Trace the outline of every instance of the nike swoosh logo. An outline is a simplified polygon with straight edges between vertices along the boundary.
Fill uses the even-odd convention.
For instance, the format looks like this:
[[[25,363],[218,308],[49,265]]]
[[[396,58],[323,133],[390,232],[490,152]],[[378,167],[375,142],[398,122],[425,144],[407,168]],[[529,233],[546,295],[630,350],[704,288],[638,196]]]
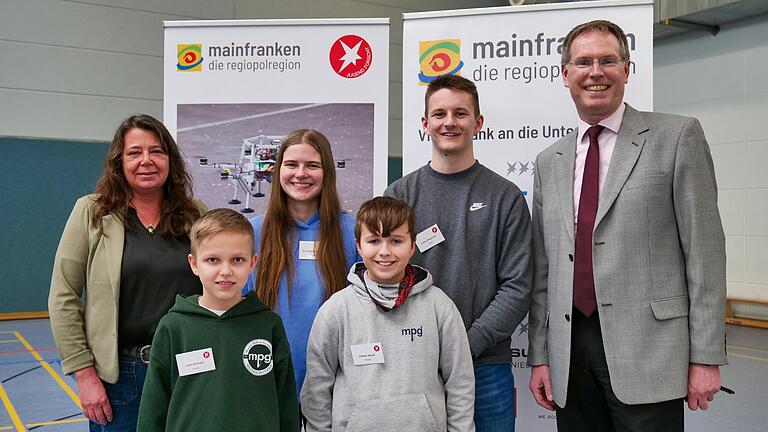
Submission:
[[[471,212],[487,207],[487,205],[482,203],[473,203],[469,209]]]

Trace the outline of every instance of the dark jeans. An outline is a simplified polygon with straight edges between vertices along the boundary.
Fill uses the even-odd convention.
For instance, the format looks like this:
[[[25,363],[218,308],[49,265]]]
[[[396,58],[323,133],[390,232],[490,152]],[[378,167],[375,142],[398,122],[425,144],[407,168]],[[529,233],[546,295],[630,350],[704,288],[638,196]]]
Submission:
[[[476,364],[474,368],[475,378],[475,410],[474,417],[476,432],[515,432],[515,387],[511,364]]]
[[[104,426],[89,421],[90,432],[135,432],[137,423],[140,400],[148,366],[137,358],[119,357],[119,378],[116,384],[103,383],[110,403],[114,419],[108,424]]]
[[[588,318],[574,308],[573,318],[571,357],[566,407],[557,409],[557,424],[559,432],[681,432],[684,428],[684,412],[682,399],[678,399],[649,404],[627,405],[618,400],[612,388],[602,340],[599,317],[596,312]]]

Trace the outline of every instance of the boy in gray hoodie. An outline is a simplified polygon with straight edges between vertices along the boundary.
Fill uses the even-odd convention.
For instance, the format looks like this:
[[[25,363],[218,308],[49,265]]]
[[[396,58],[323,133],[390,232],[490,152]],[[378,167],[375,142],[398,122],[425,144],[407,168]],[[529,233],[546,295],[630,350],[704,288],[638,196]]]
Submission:
[[[414,218],[412,209],[402,201],[387,197],[377,197],[363,204],[358,212],[355,228],[355,241],[363,261],[353,265],[348,276],[349,286],[333,295],[319,310],[311,331],[307,351],[307,375],[301,394],[302,411],[307,421],[306,432],[323,431],[450,431],[473,432],[474,382],[472,359],[462,318],[456,307],[443,291],[432,285],[432,277],[427,270],[409,264],[415,245]]]

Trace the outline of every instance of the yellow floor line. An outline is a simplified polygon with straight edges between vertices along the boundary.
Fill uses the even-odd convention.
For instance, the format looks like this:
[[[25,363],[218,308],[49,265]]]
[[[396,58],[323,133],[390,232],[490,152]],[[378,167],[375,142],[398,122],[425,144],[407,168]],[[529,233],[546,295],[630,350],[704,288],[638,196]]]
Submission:
[[[23,424],[10,400],[2,384],[0,384],[0,397],[17,432],[22,431],[27,431]]]
[[[729,352],[728,357],[733,357],[737,358],[746,359],[764,362],[768,363],[768,359],[767,358],[763,358],[751,356],[744,355],[738,354],[730,353]]]
[[[742,345],[736,345],[728,344],[727,347],[742,350],[756,352],[764,353],[768,353],[768,349],[761,349],[759,348]]]
[[[49,425],[62,424],[81,422],[89,421],[88,419],[83,417],[83,418],[68,419],[53,421],[44,422],[30,423],[25,426],[29,427],[36,427]]]
[[[45,426],[52,425],[74,423],[82,422],[86,422],[89,420],[83,417],[83,418],[68,419],[52,421],[32,423],[26,424],[26,427],[30,428],[35,427]],[[14,426],[0,426],[0,431],[10,430],[14,429]]]
[[[69,386],[64,381],[58,374],[39,354],[26,340],[18,331],[14,331],[15,335],[24,346],[28,349],[30,353],[51,376],[57,383],[61,387],[80,409],[82,409],[79,398]]]

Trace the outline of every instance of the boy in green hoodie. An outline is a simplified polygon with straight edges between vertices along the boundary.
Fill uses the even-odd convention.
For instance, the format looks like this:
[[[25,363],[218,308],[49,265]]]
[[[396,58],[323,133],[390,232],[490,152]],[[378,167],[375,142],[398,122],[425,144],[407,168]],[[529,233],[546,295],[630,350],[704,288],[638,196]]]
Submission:
[[[141,400],[137,430],[144,432],[205,430],[236,431],[299,431],[298,404],[289,348],[280,317],[266,307],[252,292],[242,298],[241,291],[256,263],[252,227],[245,217],[230,209],[218,209],[207,212],[190,229],[191,253],[188,258],[193,272],[201,278],[204,294],[187,297],[177,296],[176,303],[158,325],[151,347],[149,369]]]

